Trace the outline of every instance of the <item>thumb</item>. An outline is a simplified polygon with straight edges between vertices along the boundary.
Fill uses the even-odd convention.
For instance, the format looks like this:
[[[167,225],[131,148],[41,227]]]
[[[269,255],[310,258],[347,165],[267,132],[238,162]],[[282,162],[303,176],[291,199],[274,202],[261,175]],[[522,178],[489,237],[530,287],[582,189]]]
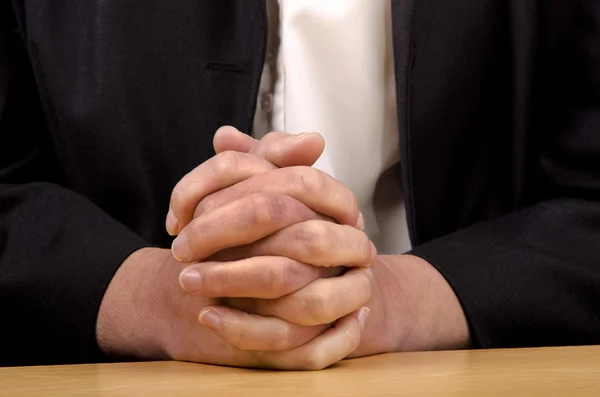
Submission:
[[[242,133],[234,127],[230,126],[224,126],[219,128],[215,134],[213,140],[213,145],[214,149],[217,154],[226,151],[234,151],[248,153],[257,145],[259,141],[246,134]]]
[[[253,154],[263,158],[280,168],[294,166],[311,166],[316,162],[323,152],[325,146],[325,142],[322,136],[317,133],[291,134],[282,132],[272,132],[264,136],[260,141],[255,139],[231,126],[223,126],[216,133],[213,140],[213,145],[216,153],[220,153],[224,151],[235,151]]]
[[[249,153],[262,157],[280,168],[294,166],[312,166],[319,158],[323,152],[325,146],[325,142],[321,134],[315,133],[291,134],[282,132],[273,132],[268,134],[263,138],[251,149]]]

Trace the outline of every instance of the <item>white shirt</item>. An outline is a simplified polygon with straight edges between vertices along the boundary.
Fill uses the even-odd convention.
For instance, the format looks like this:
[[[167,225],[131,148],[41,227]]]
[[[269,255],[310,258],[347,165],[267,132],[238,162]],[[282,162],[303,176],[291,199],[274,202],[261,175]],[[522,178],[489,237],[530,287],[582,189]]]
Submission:
[[[400,160],[397,122],[390,4],[389,0],[269,0],[269,29],[268,52],[263,75],[254,127],[254,136],[259,138],[269,131],[283,131],[294,133],[317,131],[323,135],[326,143],[325,152],[314,166],[341,181],[352,190],[358,200],[365,219],[366,232],[382,254],[401,254],[410,249],[403,198],[397,176],[387,170]]]

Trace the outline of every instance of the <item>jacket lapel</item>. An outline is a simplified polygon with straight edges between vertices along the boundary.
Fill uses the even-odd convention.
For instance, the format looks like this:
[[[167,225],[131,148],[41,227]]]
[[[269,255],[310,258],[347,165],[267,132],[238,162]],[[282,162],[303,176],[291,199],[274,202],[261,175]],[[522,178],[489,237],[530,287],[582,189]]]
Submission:
[[[412,69],[413,43],[412,35],[413,31],[414,0],[392,0],[391,5],[394,47],[396,91],[400,148],[402,162],[401,167],[402,173],[401,177],[404,193],[408,225],[411,241],[416,241],[416,230],[411,182],[410,157],[411,152],[409,147],[410,133],[409,113],[410,99],[410,77]]]
[[[516,186],[520,173],[516,171],[514,154],[521,157],[523,125],[515,136],[514,113],[528,111],[524,106],[530,77],[522,75],[523,81],[514,86],[515,73],[519,74],[532,61],[523,58],[523,53],[530,53],[529,49],[523,49],[521,41],[531,42],[530,36],[516,37],[511,23],[516,16],[526,18],[519,23],[522,33],[529,20],[524,6],[514,7],[517,1],[473,0],[392,0],[401,153],[402,159],[402,175],[411,240],[415,246],[480,221],[501,215],[515,205]]]

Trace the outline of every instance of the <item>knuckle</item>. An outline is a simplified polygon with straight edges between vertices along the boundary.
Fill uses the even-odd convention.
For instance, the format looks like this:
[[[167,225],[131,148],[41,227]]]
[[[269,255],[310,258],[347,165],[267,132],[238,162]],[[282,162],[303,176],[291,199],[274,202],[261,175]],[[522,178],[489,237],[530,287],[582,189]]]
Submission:
[[[333,363],[327,362],[327,358],[323,350],[319,349],[313,349],[311,352],[300,359],[298,364],[300,369],[305,370],[309,370],[314,371],[323,370]]]
[[[243,350],[252,350],[252,345],[251,338],[249,337],[247,328],[243,326],[234,326],[231,324],[225,325],[224,321],[222,327],[223,336],[227,340],[233,345]]]
[[[201,218],[195,218],[186,226],[185,231],[185,235],[189,242],[190,248],[196,247],[195,242],[202,241],[211,234],[211,229],[210,225]],[[200,246],[196,248],[201,248]]]
[[[318,269],[312,266],[303,264],[286,258],[286,263],[279,267],[281,272],[279,284],[279,290],[280,296],[286,295],[294,292],[315,278],[315,276],[318,272]]]
[[[279,224],[286,218],[288,206],[283,196],[274,194],[264,193],[258,193],[251,196],[248,201],[249,211],[251,215],[251,222],[255,224],[262,225]]]
[[[195,210],[194,216],[196,217],[201,214],[210,212],[236,200],[237,196],[230,191],[226,187],[225,189],[214,192],[203,198],[198,204]],[[243,202],[238,202],[238,204],[243,206]]]
[[[218,207],[218,197],[220,192],[216,192],[205,197],[199,202],[195,209],[194,213],[194,217],[198,217],[200,215],[211,211]]]
[[[268,295],[270,299],[276,299],[295,292],[307,283],[316,278],[317,269],[312,266],[305,265],[288,258],[281,257],[277,266],[272,267],[265,273],[265,277],[263,281],[265,286],[265,291],[269,291]]]
[[[282,133],[273,131],[266,134],[260,141],[262,143],[271,143],[274,141],[281,139],[281,134]]]
[[[304,312],[306,316],[306,325],[317,325],[326,324],[332,321],[330,311],[327,303],[329,294],[325,291],[320,291],[320,293],[312,293],[305,297],[304,302]]]
[[[312,222],[305,222],[299,226],[295,236],[299,243],[297,246],[301,249],[302,254],[307,258],[312,258],[314,259],[322,257],[327,249],[330,239],[328,226],[325,222],[317,221]]]
[[[211,169],[216,178],[220,179],[225,175],[238,167],[240,159],[239,160],[240,154],[234,151],[228,150],[218,154],[212,159],[211,164]]]
[[[303,167],[294,167],[291,177],[295,180],[291,181],[291,186],[296,186],[301,192],[307,195],[323,195],[327,190],[327,181],[324,173],[311,167]]]
[[[277,298],[287,294],[288,288],[288,284],[290,281],[287,269],[283,266],[276,266],[271,268],[266,274],[265,283],[271,291],[269,295],[270,298]]]
[[[247,204],[251,218],[251,223],[262,225],[265,224],[270,224],[273,218],[273,204],[271,196],[268,194],[262,193],[258,193],[249,197]]]
[[[219,335],[229,342],[231,344],[243,350],[251,350],[253,347],[253,339],[249,330],[244,324],[244,322],[237,321],[233,316],[221,313],[220,318]]]
[[[276,336],[271,341],[271,345],[269,350],[278,351],[284,351],[292,349],[296,346],[294,343],[296,338],[295,337],[294,332],[291,326],[283,326],[279,331]]]

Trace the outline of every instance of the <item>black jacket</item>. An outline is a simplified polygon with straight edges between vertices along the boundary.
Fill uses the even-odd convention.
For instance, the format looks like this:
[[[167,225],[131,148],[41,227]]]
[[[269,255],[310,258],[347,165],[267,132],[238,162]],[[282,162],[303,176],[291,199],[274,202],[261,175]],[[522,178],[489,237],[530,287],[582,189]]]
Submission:
[[[171,190],[180,177],[213,154],[211,139],[218,126],[229,124],[250,131],[265,52],[267,25],[263,0],[156,0],[146,1],[14,0],[0,2],[0,357],[0,364],[74,363],[102,360],[95,343],[95,320],[104,291],[118,266],[131,252],[148,245],[169,246],[164,221]],[[447,278],[464,306],[477,347],[498,347],[600,343],[600,1],[591,0],[392,0],[403,182],[414,253],[431,262]]]

